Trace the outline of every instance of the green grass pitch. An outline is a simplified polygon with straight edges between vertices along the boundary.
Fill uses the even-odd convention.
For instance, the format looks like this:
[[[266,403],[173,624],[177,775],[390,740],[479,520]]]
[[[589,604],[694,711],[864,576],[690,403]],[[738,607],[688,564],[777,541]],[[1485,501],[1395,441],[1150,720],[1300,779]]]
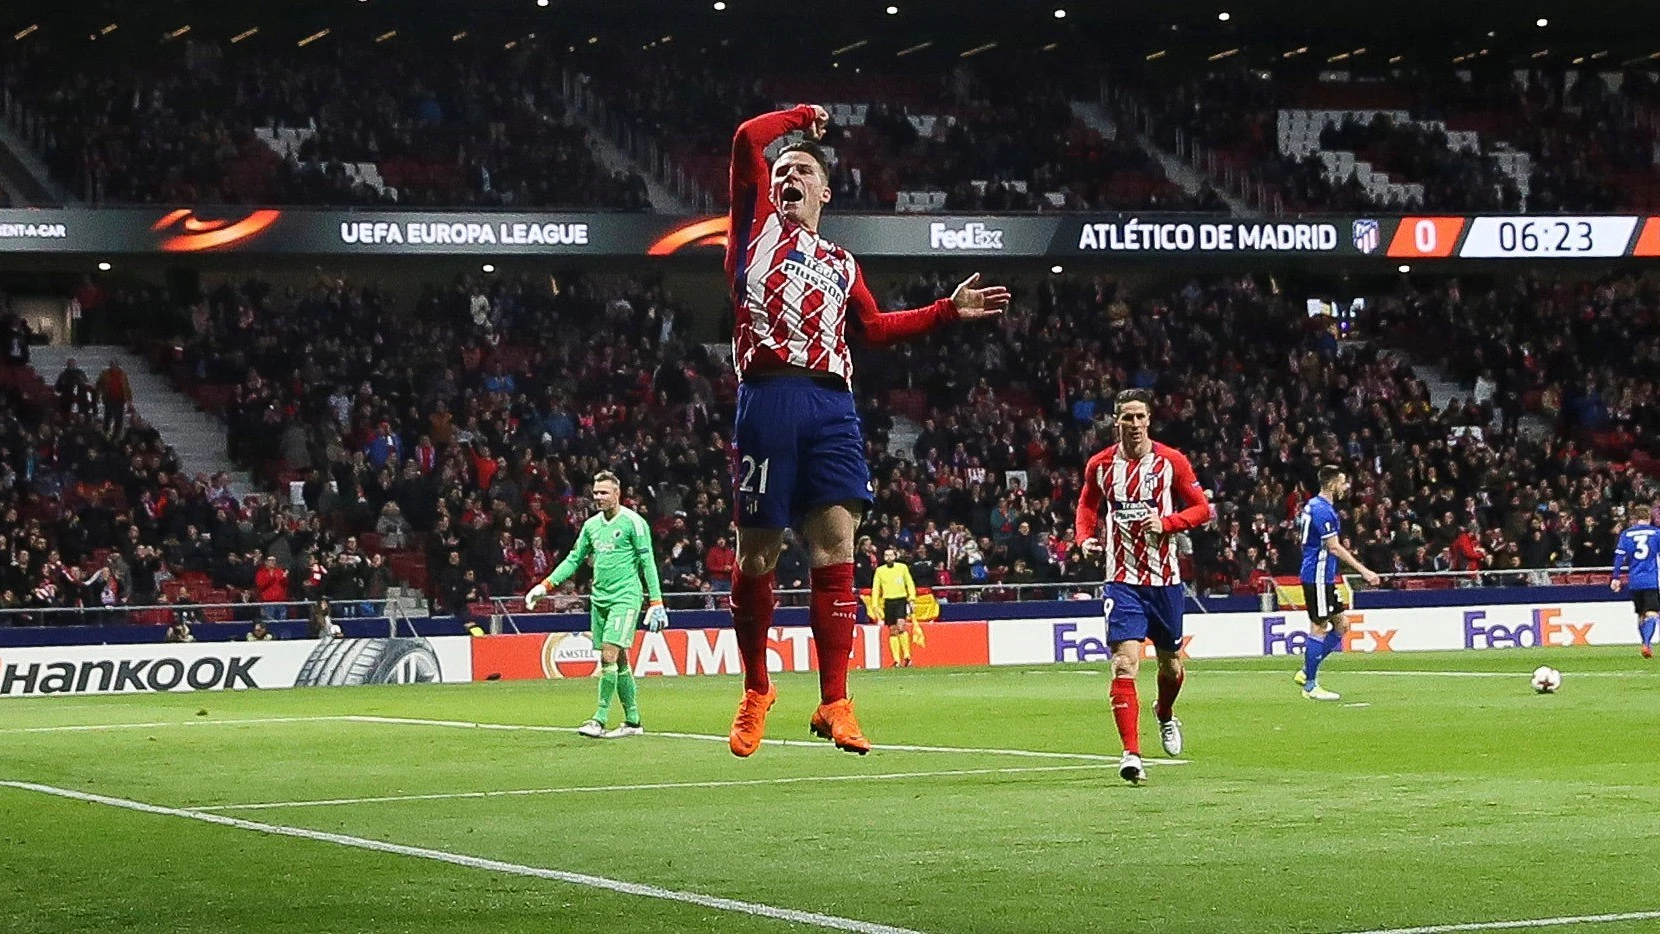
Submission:
[[[739,688],[730,677],[643,680],[646,737],[593,742],[565,730],[489,730],[344,717],[575,727],[593,708],[593,682],[535,682],[0,701],[0,780],[27,783],[627,882],[935,934],[951,932],[1348,932],[1660,910],[1660,670],[1627,648],[1337,656],[1322,674],[1344,704],[1313,704],[1297,696],[1290,659],[1194,662],[1178,712],[1187,726],[1186,764],[1155,764],[1142,788],[1120,782],[1102,666],[854,672],[854,691],[865,733],[877,744],[950,749],[880,749],[860,759],[815,743],[766,746],[750,761],[734,760],[720,741],[662,733],[724,735]],[[813,924],[199,821],[0,786],[0,931],[9,932],[623,932],[816,930]],[[782,676],[769,736],[803,742],[817,687],[811,676]],[[1660,930],[1660,917],[1561,926],[1610,934]],[[1540,663],[1565,671],[1560,694],[1533,695],[1527,676]],[[1151,711],[1142,716],[1145,750],[1158,753]],[[1078,754],[1074,758],[1014,755],[1016,751]],[[499,790],[534,794],[448,797]]]

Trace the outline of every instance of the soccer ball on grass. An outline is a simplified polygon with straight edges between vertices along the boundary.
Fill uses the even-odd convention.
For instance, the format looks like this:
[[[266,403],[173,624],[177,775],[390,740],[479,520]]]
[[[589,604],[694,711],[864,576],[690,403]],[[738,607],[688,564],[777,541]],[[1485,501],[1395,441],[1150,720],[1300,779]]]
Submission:
[[[1536,693],[1543,694],[1555,693],[1561,685],[1562,675],[1558,670],[1548,666],[1541,666],[1532,673],[1531,684]]]

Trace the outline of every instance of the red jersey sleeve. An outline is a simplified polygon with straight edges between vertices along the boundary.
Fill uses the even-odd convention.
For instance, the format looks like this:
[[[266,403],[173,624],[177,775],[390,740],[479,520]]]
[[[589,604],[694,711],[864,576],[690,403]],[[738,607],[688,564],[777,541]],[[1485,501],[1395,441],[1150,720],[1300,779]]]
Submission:
[[[854,313],[849,319],[857,321],[867,342],[874,345],[882,345],[918,336],[940,324],[958,320],[956,305],[947,297],[920,308],[883,313],[865,284],[862,270],[855,266],[854,284],[849,297],[849,306]]]
[[[815,113],[810,105],[800,105],[789,110],[766,113],[747,120],[738,127],[733,140],[730,173],[730,209],[735,223],[746,213],[750,220],[767,206],[761,203],[768,197],[770,168],[765,156],[765,148],[784,134],[812,127]]]
[[[1086,464],[1075,518],[1074,533],[1075,542],[1080,545],[1087,540],[1098,536],[1100,527],[1100,510],[1103,497],[1103,491],[1099,478],[1104,461],[1111,456],[1112,448],[1091,458]]]
[[[1215,509],[1199,484],[1190,462],[1182,453],[1170,448],[1162,448],[1160,453],[1170,461],[1173,468],[1174,498],[1181,506],[1180,511],[1162,518],[1163,531],[1167,533],[1177,533],[1207,525],[1215,518]]]

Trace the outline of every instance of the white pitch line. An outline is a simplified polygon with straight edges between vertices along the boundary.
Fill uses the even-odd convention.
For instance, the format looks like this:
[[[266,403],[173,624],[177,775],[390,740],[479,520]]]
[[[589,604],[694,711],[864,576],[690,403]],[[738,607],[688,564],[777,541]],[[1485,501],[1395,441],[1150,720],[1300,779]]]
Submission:
[[[1118,763],[1119,756],[1097,754],[1007,749],[894,744],[871,744],[874,750],[891,751],[994,755],[1016,757],[1061,759],[1108,763]],[[370,716],[348,716],[341,719],[357,722],[510,731],[573,733],[575,729],[561,726],[484,723],[462,721]],[[722,735],[653,731],[648,731],[647,736],[714,742],[727,742],[729,737]],[[831,745],[818,741],[763,739],[764,745],[834,749]],[[1187,765],[1189,760],[1169,758],[1144,758],[1144,764],[1171,765]]]
[[[2,786],[155,815],[177,817],[269,835],[291,837],[376,852],[412,857],[503,874],[551,880],[624,894],[672,901],[735,913],[860,934],[922,934],[912,929],[672,889],[574,872],[543,868],[460,854],[290,826],[269,824],[225,816],[160,806],[33,783],[0,781]]]
[[[0,729],[0,734],[13,733],[32,733],[77,732],[174,727],[220,726],[227,725],[297,723],[339,721],[346,718],[338,716],[310,716],[306,717],[287,717],[224,719],[200,719],[185,721],[131,722],[99,724],[71,725]]]
[[[1435,925],[1403,928],[1381,929],[1359,932],[1353,934],[1454,934],[1462,932],[1530,929],[1587,924],[1595,924],[1660,919],[1660,911],[1635,912],[1506,921]]]
[[[574,727],[551,727],[537,723],[479,723],[472,720],[430,720],[418,717],[373,717],[364,713],[344,713],[330,717],[250,717],[243,720],[159,720],[149,723],[88,723],[74,727],[30,727],[8,728],[0,733],[56,733],[89,730],[139,730],[162,727],[222,727],[239,723],[385,723],[402,727],[445,727],[463,730],[497,730],[514,733],[575,733]],[[1043,750],[991,750],[973,747],[920,747],[890,743],[872,743],[873,750],[907,753],[952,753],[1017,756],[1021,758],[1063,758],[1080,761],[1119,761],[1119,756],[1090,753],[1060,753]],[[652,732],[646,736],[714,743],[727,743],[727,738],[708,733],[676,733]],[[810,740],[761,740],[770,747],[801,747],[831,749],[830,745]],[[1191,765],[1185,758],[1144,758],[1143,765]]]
[[[1414,677],[1477,678],[1521,679],[1530,676],[1531,671],[1502,672],[1450,671],[1384,670],[1358,670],[1339,667],[1334,672],[1343,677],[1358,676]],[[1292,670],[1266,669],[1241,670],[1237,669],[1209,670],[1193,669],[1192,673],[1202,676],[1226,675],[1287,676]],[[1566,676],[1574,678],[1606,678],[1639,679],[1656,677],[1654,673],[1638,671],[1623,672],[1613,671],[1578,672],[1569,671]]]
[[[712,788],[928,778],[1063,772],[1109,768],[1105,763],[1052,766],[1034,766],[818,776],[799,776],[756,779],[649,783],[472,792],[416,794],[196,807],[187,809],[198,812],[240,811],[379,803],[550,795],[559,794],[621,792],[700,788]]]

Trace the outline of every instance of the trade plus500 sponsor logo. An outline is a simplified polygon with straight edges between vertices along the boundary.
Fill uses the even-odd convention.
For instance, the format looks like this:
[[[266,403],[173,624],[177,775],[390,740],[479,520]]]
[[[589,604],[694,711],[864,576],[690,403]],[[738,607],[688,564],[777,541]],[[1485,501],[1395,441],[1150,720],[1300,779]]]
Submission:
[[[1004,231],[981,222],[968,222],[958,227],[952,227],[942,222],[932,222],[929,226],[929,246],[935,250],[977,250],[1002,251],[1004,247]]]
[[[1489,648],[1505,648],[1591,645],[1590,636],[1594,623],[1570,623],[1558,622],[1563,612],[1556,608],[1540,608],[1531,611],[1531,621],[1522,625],[1511,626],[1487,622],[1488,611],[1468,611],[1463,614],[1464,645],[1466,649]]]
[[[1365,613],[1352,613],[1345,616],[1350,628],[1343,640],[1342,651],[1390,652],[1395,650],[1393,644],[1399,630],[1367,627]],[[1262,618],[1262,650],[1265,656],[1303,654],[1309,637],[1306,631],[1288,630],[1286,616],[1267,616]]]
[[[163,692],[187,688],[191,690],[214,690],[261,687],[252,671],[262,656],[241,657],[224,658],[206,657],[189,662],[176,658],[108,660],[73,662],[32,663],[22,666],[6,662],[0,670],[0,696],[29,696],[65,693],[104,692]]]

